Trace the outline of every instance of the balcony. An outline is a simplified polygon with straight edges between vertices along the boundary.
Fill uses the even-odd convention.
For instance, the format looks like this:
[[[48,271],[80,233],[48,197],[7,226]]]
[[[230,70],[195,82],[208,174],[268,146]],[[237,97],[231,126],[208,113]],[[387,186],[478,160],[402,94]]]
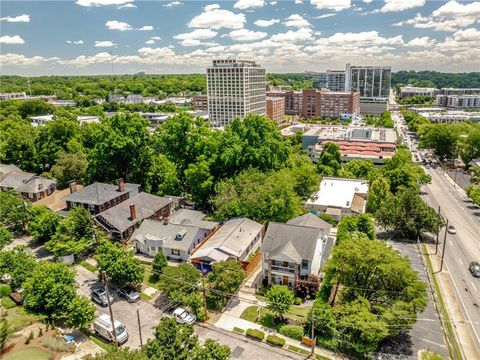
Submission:
[[[296,267],[295,267],[291,265],[286,267],[284,266],[270,264],[270,272],[271,272],[294,275],[296,272]]]

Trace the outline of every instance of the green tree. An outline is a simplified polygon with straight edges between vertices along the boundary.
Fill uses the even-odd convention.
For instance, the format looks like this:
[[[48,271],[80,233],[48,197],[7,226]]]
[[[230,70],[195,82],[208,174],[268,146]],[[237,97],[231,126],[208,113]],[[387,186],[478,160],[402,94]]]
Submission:
[[[477,205],[480,205],[480,184],[478,185],[472,185],[467,188],[467,194],[470,199]]]
[[[200,279],[200,273],[193,265],[186,263],[182,263],[177,267],[169,266],[165,267],[160,278],[160,288],[165,295],[172,301],[177,301],[181,303],[185,302],[188,295],[194,292]]]
[[[37,205],[28,207],[28,229],[34,240],[43,243],[51,239],[51,238],[55,233],[60,222],[62,217],[52,211],[47,207],[43,205]]]
[[[4,192],[0,191],[0,221],[6,228],[15,230],[24,229],[26,225],[27,215],[27,206],[23,199],[19,198],[15,192],[13,191]]]
[[[326,303],[318,299],[313,302],[312,307],[309,312],[308,318],[310,326],[314,326],[316,334],[322,336],[320,337],[331,339],[336,336],[336,318],[332,307]]]
[[[231,350],[227,345],[221,345],[216,341],[212,339],[206,339],[202,347],[199,343],[193,350],[190,356],[190,360],[226,360],[230,358]]]
[[[158,251],[155,255],[152,265],[152,268],[154,272],[157,276],[162,273],[164,269],[168,264],[167,259],[163,251]]]
[[[0,226],[0,251],[7,245],[12,241],[13,237],[12,233],[4,227],[2,226]]]
[[[369,240],[375,239],[375,225],[372,217],[368,214],[362,214],[358,215],[345,217],[340,221],[338,225],[337,236],[337,242],[340,243],[340,242],[351,238],[353,234],[360,233],[365,234]]]
[[[0,161],[4,163],[17,165],[24,170],[31,171],[36,168],[36,151],[35,147],[36,129],[32,127],[29,123],[25,121],[8,118],[0,122]]]
[[[480,166],[474,166],[469,169],[469,172],[471,176],[470,183],[473,185],[480,185]]]
[[[98,263],[98,268],[100,272],[105,271],[111,282],[120,285],[137,285],[142,282],[144,275],[144,268],[142,267],[139,259],[135,257],[133,252],[124,248],[120,245],[106,241],[102,241],[102,243],[98,246],[96,259]]]
[[[332,176],[336,175],[341,168],[342,162],[342,157],[339,146],[334,143],[326,143],[323,147],[322,151],[319,158],[317,166],[317,172],[324,176]]]
[[[0,278],[7,273],[10,277],[9,283],[12,289],[17,289],[21,287],[23,282],[28,278],[30,278],[37,264],[33,255],[29,253],[25,246],[15,246],[12,250],[0,252]]]
[[[88,298],[84,296],[80,296],[76,295],[68,305],[66,311],[66,325],[73,328],[85,328],[90,325],[95,317],[96,308]]]
[[[313,192],[317,191],[320,183],[320,178],[316,171],[315,166],[307,155],[298,153],[292,153],[287,164],[287,168],[281,171],[285,171],[294,178],[295,185],[294,190],[303,200],[307,199],[311,196]]]
[[[370,213],[375,214],[378,209],[380,208],[390,195],[390,186],[388,180],[381,176],[373,180],[371,184],[368,192],[367,203],[367,209]]]
[[[205,156],[202,155],[198,158],[198,162],[189,164],[187,169],[185,171],[185,178],[191,192],[193,201],[203,207],[207,206],[208,198],[211,194],[213,190],[214,182],[214,178],[211,174],[210,165]]]
[[[98,353],[93,356],[89,354],[86,358],[86,360],[151,360],[142,349],[136,349],[134,350],[127,347],[126,348],[122,347],[113,346],[109,347],[108,351]]]
[[[344,178],[363,179],[371,181],[379,176],[379,170],[376,168],[371,160],[351,160],[346,164],[338,171],[338,175]]]
[[[169,195],[179,195],[181,192],[181,183],[177,173],[177,166],[164,155],[160,154],[152,158],[152,165],[148,174],[148,188],[151,192],[160,196]]]
[[[437,233],[443,223],[442,220],[435,210],[423,201],[416,189],[402,189],[394,196],[389,196],[376,213],[377,222],[386,229],[392,230],[396,232],[398,236],[410,239],[415,239],[420,236],[425,232]]]
[[[464,145],[461,147],[460,154],[465,164],[469,164],[471,160],[480,158],[480,126],[476,123],[475,126],[468,131],[468,134]]]
[[[85,177],[87,173],[88,162],[85,155],[81,151],[76,153],[60,153],[57,160],[55,164],[51,169],[51,173],[53,177],[58,181],[59,187],[66,187],[70,181],[78,181],[82,182]]]
[[[2,354],[8,342],[12,335],[12,332],[7,317],[7,313],[6,311],[2,309],[0,313],[0,354]]]
[[[226,304],[230,298],[230,294],[235,294],[238,290],[245,277],[245,271],[244,271],[241,263],[236,261],[224,261],[220,262],[215,262],[212,267],[212,271],[208,274],[207,279],[209,291],[207,294],[207,300],[211,307],[218,310],[222,309]]]
[[[419,190],[420,185],[428,183],[431,181],[430,176],[426,174],[423,168],[413,162],[411,154],[407,149],[398,149],[396,153],[392,158],[385,161],[385,165],[381,169],[384,177],[389,181],[390,189],[394,194],[402,188],[411,188]]]
[[[274,285],[266,292],[267,308],[274,314],[277,319],[283,319],[283,315],[288,312],[293,304],[294,300],[294,294],[287,286],[281,285]]]
[[[458,140],[458,135],[449,124],[426,124],[419,127],[418,134],[420,138],[420,146],[424,148],[428,148],[433,149],[434,153],[442,158],[451,158],[453,155],[455,149],[455,145]]]
[[[19,106],[19,112],[21,116],[25,119],[31,116],[41,115],[52,114],[54,110],[54,107],[43,100],[39,99],[40,100],[30,100],[22,101]]]

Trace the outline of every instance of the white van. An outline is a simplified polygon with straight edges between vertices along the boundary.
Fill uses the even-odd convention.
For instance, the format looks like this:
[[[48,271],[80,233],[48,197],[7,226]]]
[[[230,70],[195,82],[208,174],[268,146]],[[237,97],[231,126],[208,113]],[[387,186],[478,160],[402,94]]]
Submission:
[[[94,329],[95,333],[110,342],[114,342],[114,337],[112,329],[111,319],[108,314],[102,314],[94,320]],[[124,343],[128,340],[128,334],[125,327],[122,323],[117,320],[114,320],[115,329],[116,333],[117,341],[120,345]]]

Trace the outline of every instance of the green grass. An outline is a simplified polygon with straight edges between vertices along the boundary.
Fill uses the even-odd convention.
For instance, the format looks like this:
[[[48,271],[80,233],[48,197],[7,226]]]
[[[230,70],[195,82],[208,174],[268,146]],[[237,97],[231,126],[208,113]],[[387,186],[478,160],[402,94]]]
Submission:
[[[237,327],[235,327],[234,326],[233,331],[240,334],[244,334],[245,332],[246,331],[242,329]]]
[[[97,345],[101,347],[103,349],[107,351],[109,351],[110,350],[112,345],[109,344],[105,342],[99,338],[93,335],[88,335],[89,339]]]
[[[319,360],[331,360],[330,358],[317,354],[316,355],[316,359]]]
[[[39,348],[27,348],[12,352],[2,357],[3,360],[26,360],[24,359],[33,360],[49,360],[52,355],[51,353]]]
[[[288,317],[302,322],[306,322],[308,318],[308,314],[310,310],[310,307],[298,306],[292,306],[289,312],[287,312],[286,317]]]
[[[273,321],[273,316],[270,311],[264,308],[260,308],[260,319],[257,321],[258,312],[257,311],[258,307],[254,305],[249,307],[244,310],[240,317],[245,320],[260,324],[273,329],[277,329],[279,324],[276,325]],[[302,322],[306,322],[310,308],[306,307],[292,306],[290,311],[285,314],[285,317],[298,321]]]
[[[146,301],[148,301],[152,299],[152,297],[142,292],[139,293],[139,294],[142,299]]]
[[[255,295],[256,299],[259,301],[266,302],[266,298],[263,296],[259,295]]]
[[[436,277],[433,272],[433,267],[425,244],[422,244],[422,251],[426,258],[430,273],[433,280],[434,285],[436,293],[440,303],[441,311],[445,319],[444,325],[447,332],[447,338],[450,340],[446,342],[449,349],[450,354],[453,359],[462,359],[461,349],[457,341],[456,335],[452,326],[452,324],[449,320],[449,318],[440,288]],[[422,357],[423,360],[423,354]]]
[[[304,349],[291,345],[289,345],[288,348],[291,351],[298,353],[302,355],[306,355],[306,356],[310,355],[310,352]]]
[[[150,287],[157,289],[159,289],[158,278],[158,277],[153,274],[152,267],[151,265],[142,263],[142,267],[143,267],[145,271],[144,274],[144,284]]]
[[[20,330],[38,321],[43,320],[43,317],[27,312],[23,307],[15,307],[7,310],[7,318],[13,332],[19,331]]]
[[[97,272],[97,267],[91,264],[86,261],[81,261],[79,264],[83,267],[92,272],[95,273]]]
[[[1,298],[1,305],[6,309],[10,309],[16,307],[16,303],[9,297],[7,296],[5,296]]]
[[[422,351],[421,356],[421,360],[445,360],[445,358],[438,354],[430,351]]]

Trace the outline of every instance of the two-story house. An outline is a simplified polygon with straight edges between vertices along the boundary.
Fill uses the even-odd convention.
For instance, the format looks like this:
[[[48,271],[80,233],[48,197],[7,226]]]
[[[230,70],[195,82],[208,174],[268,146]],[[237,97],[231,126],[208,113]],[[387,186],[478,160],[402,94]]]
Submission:
[[[325,252],[331,225],[320,219],[311,213],[289,220],[287,224],[271,222],[268,226],[261,248],[262,256],[262,278],[266,284],[282,284],[291,287],[295,286],[296,280],[305,278],[312,274],[318,275],[322,263],[322,259],[325,258]]]
[[[27,199],[33,202],[37,201],[51,195],[56,189],[56,182],[53,180],[41,177],[33,173],[27,173],[17,168],[12,168],[13,170],[0,175],[0,191],[10,191],[12,190],[18,193],[22,198]]]

